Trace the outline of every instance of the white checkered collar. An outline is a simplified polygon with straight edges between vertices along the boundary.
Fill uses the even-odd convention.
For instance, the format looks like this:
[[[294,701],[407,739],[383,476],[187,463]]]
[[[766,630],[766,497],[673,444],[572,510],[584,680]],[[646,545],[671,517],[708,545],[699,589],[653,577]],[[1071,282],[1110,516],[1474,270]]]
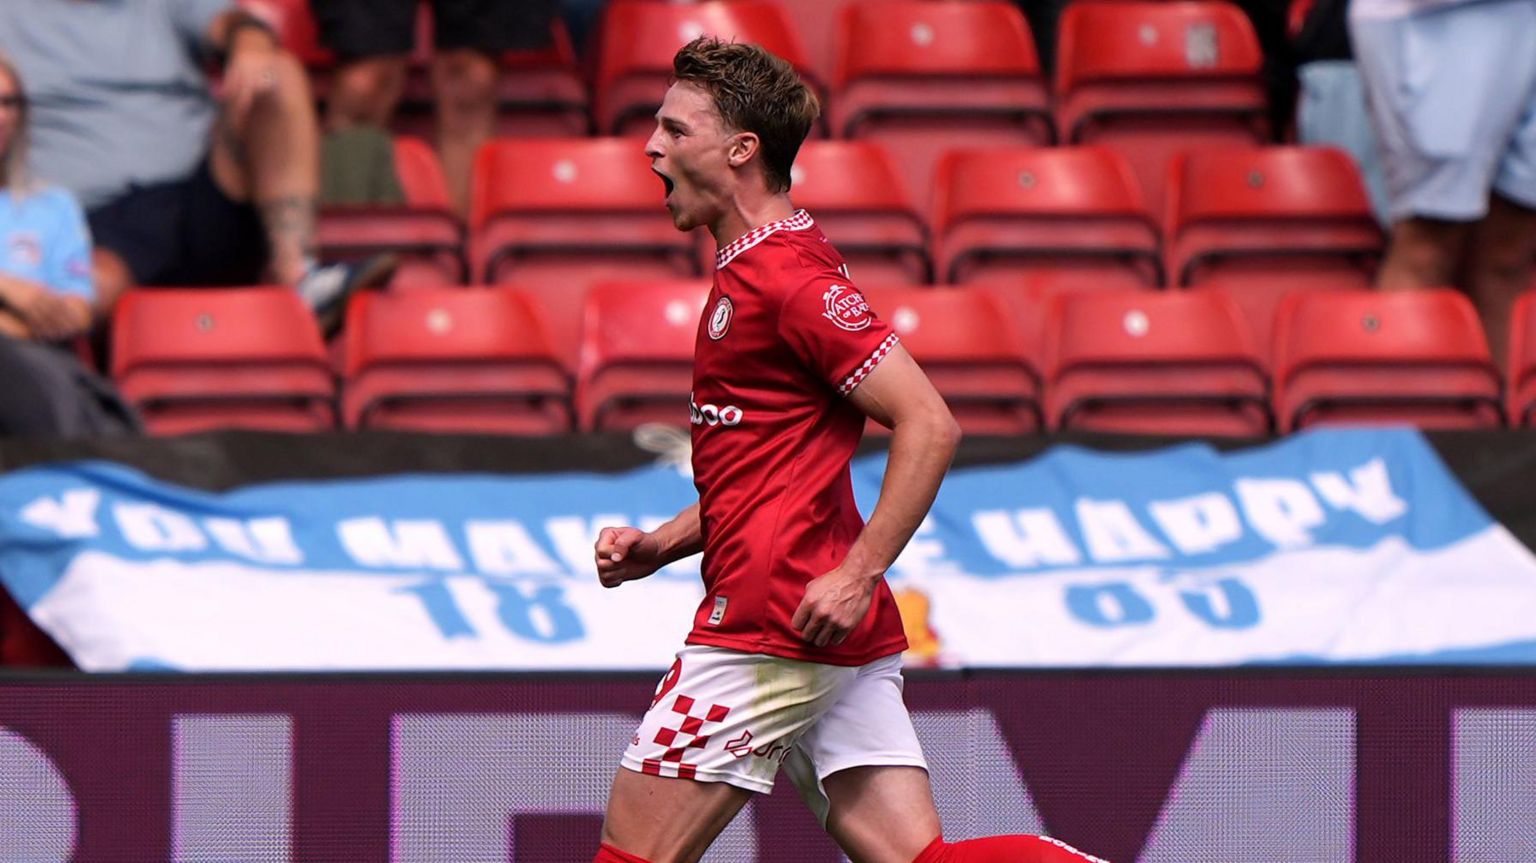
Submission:
[[[765,224],[750,231],[717,251],[716,260],[716,269],[722,269],[737,256],[758,244],[771,235],[781,230],[807,230],[815,224],[812,218],[804,209],[795,211],[790,217]]]

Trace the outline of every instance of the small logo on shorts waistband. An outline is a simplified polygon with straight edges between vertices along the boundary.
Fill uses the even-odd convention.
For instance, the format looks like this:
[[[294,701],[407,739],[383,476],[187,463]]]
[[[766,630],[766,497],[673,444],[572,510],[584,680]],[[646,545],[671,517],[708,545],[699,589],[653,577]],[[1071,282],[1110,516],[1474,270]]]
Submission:
[[[726,597],[720,596],[715,598],[714,608],[707,621],[709,625],[719,625],[722,621],[726,611],[728,601]]]

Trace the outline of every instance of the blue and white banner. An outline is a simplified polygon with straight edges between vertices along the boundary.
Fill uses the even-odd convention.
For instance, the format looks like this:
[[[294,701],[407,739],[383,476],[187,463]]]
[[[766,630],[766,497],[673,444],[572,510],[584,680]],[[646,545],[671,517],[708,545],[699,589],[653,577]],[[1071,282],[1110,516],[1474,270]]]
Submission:
[[[908,621],[912,662],[952,666],[1213,666],[1275,662],[1330,663],[1536,660],[1536,558],[1469,496],[1418,432],[1391,429],[1323,430],[1228,454],[1198,443],[1127,455],[1060,445],[1029,461],[954,470],[927,522],[890,575]],[[660,669],[680,644],[701,594],[696,559],[678,563],[649,580],[605,591],[592,574],[592,539],[604,524],[658,525],[696,498],[689,478],[664,465],[613,474],[421,475],[259,485],[217,495],[174,486],[106,462],[76,462],[0,474],[0,582],[86,670]],[[855,486],[867,512],[878,494],[883,458],[856,461]]]

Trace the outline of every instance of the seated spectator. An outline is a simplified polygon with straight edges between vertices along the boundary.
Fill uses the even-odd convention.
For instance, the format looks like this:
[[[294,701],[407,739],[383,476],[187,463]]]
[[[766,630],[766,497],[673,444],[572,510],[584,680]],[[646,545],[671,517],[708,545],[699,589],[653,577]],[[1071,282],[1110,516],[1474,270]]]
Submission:
[[[107,306],[127,284],[203,286],[272,282],[294,285],[323,319],[334,320],[350,290],[388,278],[388,261],[322,267],[316,260],[315,232],[319,175],[318,127],[304,70],[260,20],[222,0],[8,0],[0,5],[0,50],[8,50],[31,87],[35,141],[31,166],[35,175],[73,190],[85,205],[97,246],[98,289]],[[222,89],[215,101],[203,62],[216,56],[223,61]]]
[[[468,212],[470,178],[475,151],[494,134],[499,54],[509,51],[539,48],[549,45],[551,20],[557,10],[555,0],[432,0],[435,49],[432,78],[435,93],[438,149],[448,183],[461,216]],[[386,128],[402,95],[410,55],[416,40],[416,18],[421,0],[309,0],[324,42],[342,61],[335,74],[327,108],[326,127],[337,132],[360,124]]]
[[[75,356],[58,345],[87,333],[95,316],[95,293],[91,275],[91,249],[83,212],[69,191],[35,183],[26,171],[28,104],[18,73],[9,61],[0,54],[0,382],[0,435],[79,435],[134,430],[138,424],[107,382],[86,369]]]
[[[1506,353],[1510,316],[1515,297],[1530,285],[1536,254],[1536,49],[1536,2],[1522,0],[1352,0],[1349,10],[1349,30],[1381,152],[1388,189],[1391,242],[1378,279],[1382,289],[1403,289],[1455,285],[1467,289],[1477,305],[1494,355],[1502,363]]]

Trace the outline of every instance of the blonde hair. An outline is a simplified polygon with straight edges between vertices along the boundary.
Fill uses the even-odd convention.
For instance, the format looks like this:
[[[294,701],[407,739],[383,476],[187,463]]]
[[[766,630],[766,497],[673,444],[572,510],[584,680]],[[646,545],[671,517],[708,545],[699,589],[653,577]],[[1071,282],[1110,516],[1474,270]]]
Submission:
[[[24,99],[18,109],[18,118],[8,146],[0,156],[0,188],[7,189],[17,198],[25,194],[33,188],[27,166],[30,124],[29,119],[30,109],[25,97],[25,89],[16,67],[4,53],[0,51],[0,71],[9,77],[17,92]]]

